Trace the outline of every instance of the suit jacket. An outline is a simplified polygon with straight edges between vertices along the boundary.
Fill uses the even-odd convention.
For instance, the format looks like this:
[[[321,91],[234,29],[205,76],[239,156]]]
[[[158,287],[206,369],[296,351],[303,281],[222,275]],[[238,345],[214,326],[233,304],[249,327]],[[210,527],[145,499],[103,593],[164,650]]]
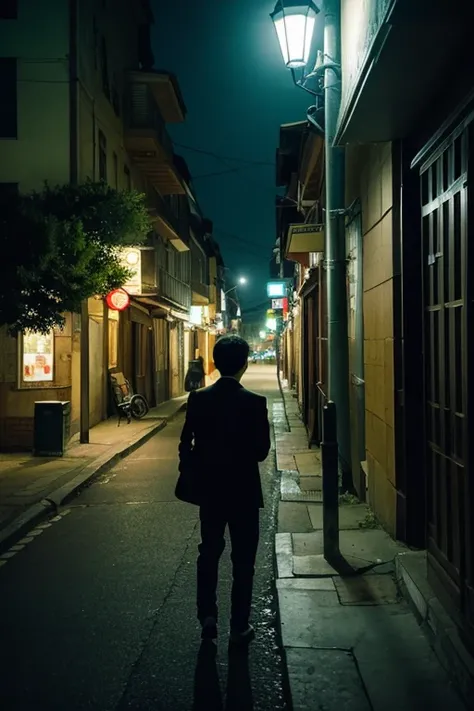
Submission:
[[[191,392],[188,400],[186,417],[179,446],[180,472],[186,467],[199,481],[199,489],[202,493],[202,503],[219,506],[236,506],[264,507],[258,463],[266,460],[271,444],[266,398],[249,391],[234,379],[223,377],[209,387]]]

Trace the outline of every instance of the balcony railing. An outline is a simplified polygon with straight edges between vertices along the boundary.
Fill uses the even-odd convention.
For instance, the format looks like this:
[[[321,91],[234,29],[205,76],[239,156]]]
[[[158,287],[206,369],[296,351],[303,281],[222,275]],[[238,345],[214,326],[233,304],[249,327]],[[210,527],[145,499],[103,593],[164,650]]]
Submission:
[[[209,287],[201,282],[200,280],[196,279],[192,279],[191,283],[191,287],[192,291],[208,299],[209,297]]]
[[[164,268],[159,268],[158,273],[159,294],[185,309],[189,311],[192,301],[190,285],[181,281],[167,272]]]
[[[155,133],[158,141],[171,160],[173,155],[173,147],[171,139],[166,129],[165,124],[155,103],[147,85],[142,83],[132,83],[129,88],[128,127],[131,130],[150,130]]]
[[[162,216],[179,236],[179,220],[169,205],[159,194],[156,190],[151,189],[147,195],[148,206],[152,216]]]

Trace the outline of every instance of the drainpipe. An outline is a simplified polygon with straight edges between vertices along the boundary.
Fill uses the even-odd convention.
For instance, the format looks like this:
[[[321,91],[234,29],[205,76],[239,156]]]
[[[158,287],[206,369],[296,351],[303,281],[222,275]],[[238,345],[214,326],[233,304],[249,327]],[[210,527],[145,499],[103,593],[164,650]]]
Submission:
[[[340,0],[325,0],[324,50],[326,66],[324,78],[326,150],[326,246],[328,333],[328,399],[336,403],[337,415],[337,434],[339,449],[339,463],[342,473],[342,485],[344,490],[352,489],[350,441],[348,331],[347,306],[345,224],[344,212],[345,202],[345,157],[343,148],[333,146],[341,102],[341,87],[340,72],[330,67],[332,62],[340,66],[341,60],[340,16]]]
[[[78,0],[69,0],[69,118],[70,140],[70,183],[75,186],[78,182],[78,67],[78,48],[77,44],[78,32]],[[84,300],[81,305],[80,365],[80,442],[85,444],[89,443],[89,324],[88,301]]]

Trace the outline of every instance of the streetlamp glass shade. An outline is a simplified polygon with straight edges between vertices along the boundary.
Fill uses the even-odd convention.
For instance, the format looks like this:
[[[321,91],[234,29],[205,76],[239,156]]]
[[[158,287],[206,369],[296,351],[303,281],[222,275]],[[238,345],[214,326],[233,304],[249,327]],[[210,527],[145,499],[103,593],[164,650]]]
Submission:
[[[274,24],[285,64],[290,69],[305,67],[309,59],[316,17],[319,10],[311,0],[278,0],[271,17]]]

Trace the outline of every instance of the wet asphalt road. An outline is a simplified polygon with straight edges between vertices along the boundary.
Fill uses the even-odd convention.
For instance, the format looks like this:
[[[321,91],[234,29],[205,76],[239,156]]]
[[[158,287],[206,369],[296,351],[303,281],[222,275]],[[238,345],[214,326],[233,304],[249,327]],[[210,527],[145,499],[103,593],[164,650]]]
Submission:
[[[173,492],[177,471],[177,443],[184,416],[181,416],[70,503],[65,510],[0,569],[0,709],[71,711],[90,709],[108,711],[130,709],[164,711],[232,709],[284,710],[282,664],[276,632],[273,559],[276,508],[278,500],[274,450],[261,468],[266,508],[262,513],[260,545],[255,584],[253,620],[258,634],[247,656],[229,657],[227,647],[227,626],[231,574],[228,548],[224,553],[221,566],[220,594],[221,626],[216,660],[199,654],[199,629],[195,616],[195,558],[199,537],[197,508],[174,500]],[[279,397],[274,367],[256,366],[248,372],[243,384],[268,396],[270,414],[272,401]]]

